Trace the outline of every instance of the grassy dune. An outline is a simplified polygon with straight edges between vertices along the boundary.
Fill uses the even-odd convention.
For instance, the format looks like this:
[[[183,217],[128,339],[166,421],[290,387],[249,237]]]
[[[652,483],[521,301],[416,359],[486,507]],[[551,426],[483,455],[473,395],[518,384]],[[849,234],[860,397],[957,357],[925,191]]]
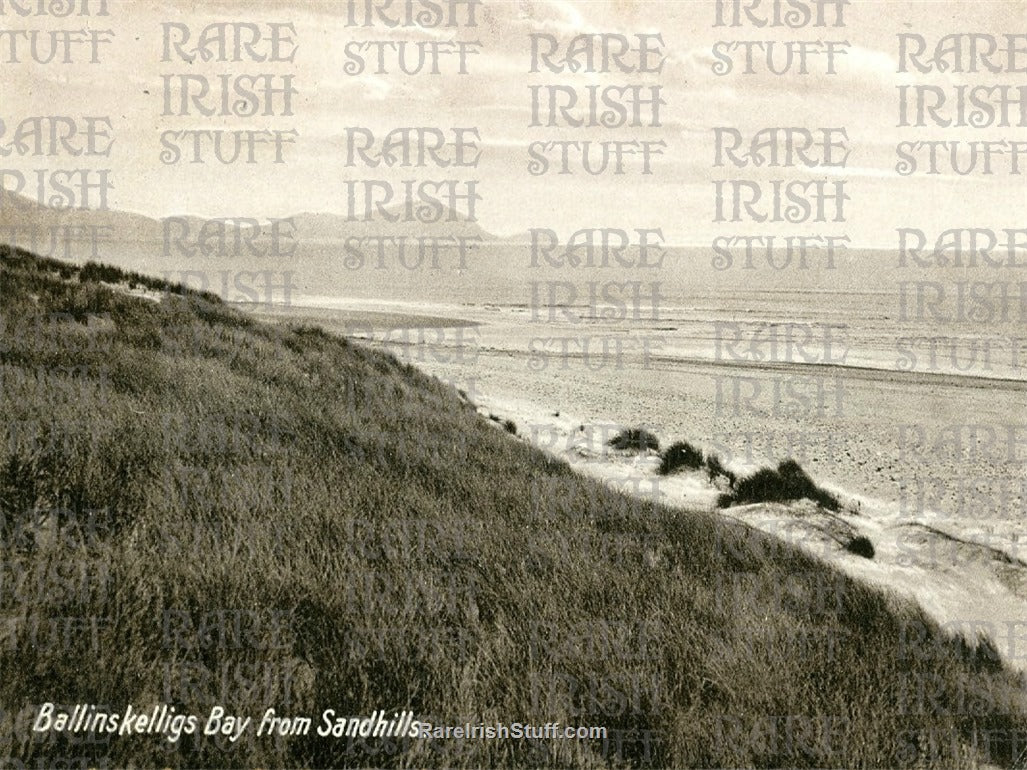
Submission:
[[[1027,731],[1022,682],[1001,667],[991,650],[944,638],[920,612],[859,584],[758,532],[700,513],[685,513],[634,500],[582,479],[478,415],[456,391],[389,357],[312,329],[264,326],[203,295],[170,292],[158,304],[81,278],[78,269],[4,248],[0,253],[0,300],[2,304],[0,490],[2,584],[0,588],[0,756],[33,768],[77,756],[96,766],[224,766],[970,767],[978,757],[1008,767],[1015,763]],[[244,735],[237,743],[194,734],[173,745],[160,736],[83,737],[30,732],[42,701],[150,708],[163,702],[202,717],[215,705],[258,719],[269,705],[283,715],[354,714],[407,708],[434,725],[509,721],[607,726],[608,740],[365,740]]]

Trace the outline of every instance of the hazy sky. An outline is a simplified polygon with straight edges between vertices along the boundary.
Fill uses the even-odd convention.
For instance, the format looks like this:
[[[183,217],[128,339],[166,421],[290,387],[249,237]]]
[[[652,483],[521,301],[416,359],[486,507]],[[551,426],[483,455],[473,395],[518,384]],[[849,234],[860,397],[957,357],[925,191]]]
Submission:
[[[210,216],[282,216],[301,211],[346,212],[346,180],[479,180],[477,215],[482,227],[502,235],[544,225],[564,231],[583,226],[662,227],[673,243],[708,243],[712,236],[773,230],[755,223],[714,224],[714,179],[848,179],[845,223],[787,225],[781,232],[847,234],[861,244],[891,244],[895,227],[1022,227],[1027,186],[1001,162],[995,176],[897,176],[896,143],[911,139],[1027,141],[1026,129],[898,128],[898,86],[903,84],[970,85],[1026,82],[1023,75],[964,73],[917,75],[898,73],[898,33],[924,34],[932,48],[939,36],[954,32],[1027,33],[1027,4],[1021,0],[993,2],[855,2],[845,8],[845,28],[716,28],[714,2],[525,0],[510,2],[485,1],[476,11],[478,26],[434,29],[346,26],[348,2],[159,2],[109,0],[110,16],[20,17],[9,0],[0,0],[0,30],[114,30],[114,42],[100,47],[101,64],[32,63],[22,40],[17,64],[10,61],[10,35],[1,39],[3,148],[18,121],[34,115],[111,116],[115,139],[110,158],[0,156],[0,169],[111,167],[114,184],[110,206],[157,216],[186,212]],[[846,127],[852,151],[845,169],[714,169],[714,126],[731,126],[746,132],[768,126]],[[345,127],[364,126],[379,134],[400,126],[475,127],[481,135],[478,168],[367,169],[346,167]],[[583,99],[589,86],[662,86],[659,128],[531,128],[531,85],[571,85]],[[292,116],[216,117],[164,115],[163,75],[204,74],[216,85],[218,75],[292,75],[297,92]],[[662,74],[530,73],[530,33],[553,33],[564,43],[581,33],[661,34],[667,59]],[[186,22],[195,38],[208,23],[293,23],[297,48],[294,63],[162,60],[164,22]],[[529,175],[529,143],[563,139],[597,141],[666,141],[665,154],[653,160],[652,175]],[[187,129],[297,130],[297,143],[286,147],[284,164],[161,163],[161,132]],[[717,41],[847,41],[835,75],[823,75],[824,56],[812,57],[809,75],[742,74],[740,52],[734,51],[736,71],[721,77],[712,72]],[[442,58],[443,74],[347,74],[346,45],[362,41],[418,42],[480,42],[480,53],[467,58],[468,75],[455,74],[456,56]],[[385,62],[395,71],[395,52]],[[369,70],[377,64],[367,52]]]

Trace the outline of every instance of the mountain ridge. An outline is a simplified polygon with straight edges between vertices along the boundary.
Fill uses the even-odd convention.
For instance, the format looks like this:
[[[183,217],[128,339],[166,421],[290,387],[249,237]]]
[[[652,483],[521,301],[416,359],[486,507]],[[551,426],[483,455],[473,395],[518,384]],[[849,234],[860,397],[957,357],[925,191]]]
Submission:
[[[397,222],[384,218],[380,221],[349,220],[345,215],[328,212],[299,211],[286,217],[207,217],[185,213],[169,215],[161,218],[115,209],[71,208],[60,209],[44,205],[33,199],[4,190],[0,197],[0,227],[12,228],[55,227],[109,228],[121,240],[139,240],[143,242],[164,242],[166,221],[183,221],[189,224],[190,232],[198,231],[205,223],[236,222],[242,231],[253,230],[252,221],[265,232],[271,222],[292,221],[297,232],[305,237],[327,240],[343,240],[353,237],[372,237],[378,235],[389,237],[408,236],[481,238],[483,242],[502,241],[462,213],[445,207],[434,209],[439,219],[433,222],[405,221],[399,208],[386,209],[387,213],[400,218]]]

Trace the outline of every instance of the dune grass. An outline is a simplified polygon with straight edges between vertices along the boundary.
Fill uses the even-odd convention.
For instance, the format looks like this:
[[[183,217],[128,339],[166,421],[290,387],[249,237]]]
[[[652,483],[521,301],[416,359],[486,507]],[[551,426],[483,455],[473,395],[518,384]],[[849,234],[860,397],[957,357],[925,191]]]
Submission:
[[[617,450],[622,451],[643,452],[651,450],[659,451],[659,442],[656,436],[644,428],[629,428],[620,431],[609,440],[608,445]]]
[[[838,497],[818,486],[795,460],[784,460],[775,468],[762,468],[750,475],[734,481],[730,492],[721,495],[717,502],[720,507],[742,504],[765,502],[784,502],[809,499],[829,511],[838,511],[841,506]]]
[[[712,453],[707,453],[704,461],[706,468],[708,478],[711,483],[721,478],[725,480],[729,486],[734,486],[737,482],[737,475],[724,465],[719,455]]]
[[[492,426],[451,389],[394,359],[310,328],[267,327],[200,295],[168,293],[158,305],[81,279],[77,269],[4,248],[0,252],[3,333],[0,351],[0,501],[3,576],[0,639],[0,756],[31,766],[53,766],[62,756],[110,767],[970,767],[977,758],[1012,767],[1026,728],[1022,681],[966,642],[946,638],[916,609],[855,582],[779,541],[706,513],[682,513],[610,491]],[[42,701],[146,708],[162,703],[203,716],[215,705],[257,719],[269,705],[283,715],[358,714],[406,708],[435,725],[511,721],[607,726],[608,740],[395,740],[244,736],[236,743],[195,734],[174,745],[159,736],[119,736],[88,741],[28,729]]]
[[[702,467],[704,460],[702,451],[685,441],[676,442],[662,453],[660,466],[657,471],[660,475],[669,475],[683,468],[694,470]]]

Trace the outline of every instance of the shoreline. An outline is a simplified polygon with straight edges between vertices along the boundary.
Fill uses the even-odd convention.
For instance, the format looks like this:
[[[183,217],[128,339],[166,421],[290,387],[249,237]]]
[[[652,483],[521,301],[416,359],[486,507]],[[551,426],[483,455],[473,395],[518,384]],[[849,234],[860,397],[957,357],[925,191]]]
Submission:
[[[952,365],[901,367],[886,357],[897,352],[888,348],[851,347],[844,352],[849,361],[829,360],[819,361],[787,360],[716,356],[714,338],[698,334],[667,338],[668,334],[683,331],[681,326],[665,326],[668,322],[692,325],[709,323],[695,318],[653,320],[655,326],[584,316],[577,322],[555,321],[540,322],[523,318],[530,306],[485,303],[426,302],[414,300],[388,300],[322,295],[297,295],[296,300],[288,304],[277,304],[235,302],[231,304],[248,313],[270,320],[318,320],[322,322],[345,321],[355,317],[366,317],[377,322],[371,325],[375,331],[408,328],[413,321],[423,321],[425,328],[491,328],[495,331],[528,326],[541,333],[575,331],[600,340],[604,336],[633,338],[644,335],[655,344],[645,354],[646,362],[672,368],[679,366],[733,369],[770,374],[790,374],[801,377],[846,377],[856,380],[891,382],[897,379],[913,385],[996,389],[1027,392],[1027,368],[1003,364],[1002,369],[992,368],[990,353],[984,369],[974,368],[964,370]],[[527,348],[506,348],[502,342],[495,348],[527,359],[540,352]],[[738,324],[773,326],[782,322],[739,319]],[[569,361],[588,360],[589,354],[571,351],[564,357]],[[1027,343],[1027,339],[1002,339],[1006,342]],[[661,347],[666,341],[676,346],[669,350]],[[568,311],[573,309],[560,306],[550,310]]]

